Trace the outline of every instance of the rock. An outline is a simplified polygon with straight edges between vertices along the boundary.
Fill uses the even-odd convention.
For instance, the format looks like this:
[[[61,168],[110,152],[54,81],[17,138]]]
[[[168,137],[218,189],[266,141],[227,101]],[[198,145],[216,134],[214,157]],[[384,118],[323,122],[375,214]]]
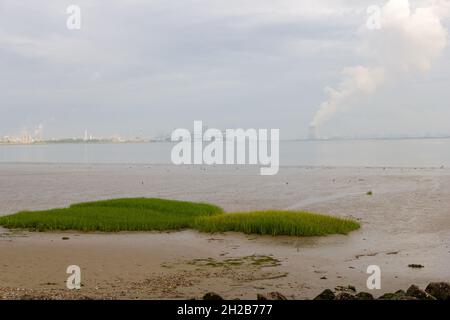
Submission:
[[[390,252],[387,252],[386,255],[396,255],[400,252],[398,251],[394,251]]]
[[[287,300],[287,298],[285,296],[278,292],[270,292],[272,293],[268,293],[268,298],[269,296],[270,300]]]
[[[71,238],[67,237],[62,237],[62,240],[69,240]]]
[[[334,300],[336,297],[334,293],[330,289],[326,289],[316,297],[315,296],[314,300]]]
[[[399,298],[395,299],[392,300],[418,300],[417,298],[410,296],[404,295],[406,296],[400,296]]]
[[[406,296],[406,292],[403,290],[399,290],[395,292],[392,297],[391,300],[404,300],[402,299]]]
[[[212,292],[210,292],[206,293],[203,297],[203,300],[224,300],[221,296],[216,293]]]
[[[418,300],[417,298],[410,296],[408,296],[404,290],[397,290],[392,296],[390,300]]]
[[[417,286],[415,285],[411,285],[407,290],[406,292],[407,296],[415,297],[416,298],[420,300],[436,300],[435,298],[426,292],[422,290]]]
[[[356,288],[354,286],[350,285],[346,286],[348,287],[338,286],[336,287],[335,290],[341,292],[351,292],[356,293]]]
[[[426,287],[425,292],[429,294],[438,300],[450,301],[450,283],[444,282],[434,282],[436,283],[431,283]]]
[[[268,299],[265,295],[258,293],[257,296],[257,300],[268,300]]]
[[[335,300],[356,300],[355,294],[354,296],[353,294],[346,292],[341,292],[336,295]]]
[[[408,267],[413,268],[417,268],[415,269],[420,268],[424,268],[424,266],[420,264],[409,264]]]
[[[257,300],[287,300],[287,298],[285,296],[278,292],[270,292],[265,295],[263,294],[257,294]]]
[[[392,300],[395,295],[394,293],[386,293],[384,294],[377,299],[381,300]]]
[[[374,300],[374,298],[372,294],[365,292],[360,292],[354,296],[358,300]]]

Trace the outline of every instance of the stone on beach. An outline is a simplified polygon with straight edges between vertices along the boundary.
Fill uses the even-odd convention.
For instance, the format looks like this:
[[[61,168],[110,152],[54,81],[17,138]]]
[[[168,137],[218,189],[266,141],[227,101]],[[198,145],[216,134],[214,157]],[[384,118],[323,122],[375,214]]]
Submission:
[[[316,297],[315,296],[314,300],[334,300],[336,296],[335,295],[330,289],[326,289]]]
[[[266,294],[257,294],[257,300],[287,300],[287,298],[285,296],[278,292],[270,292]]]
[[[206,293],[203,297],[203,300],[224,300],[220,295],[214,292],[210,292]]]
[[[421,290],[418,286],[414,285],[412,285],[407,289],[406,294],[409,296],[414,297],[420,300],[436,300],[436,298],[435,298],[423,290]]]
[[[450,283],[446,282],[433,282],[435,283],[431,283],[426,287],[425,292],[436,298],[438,300],[450,301]]]

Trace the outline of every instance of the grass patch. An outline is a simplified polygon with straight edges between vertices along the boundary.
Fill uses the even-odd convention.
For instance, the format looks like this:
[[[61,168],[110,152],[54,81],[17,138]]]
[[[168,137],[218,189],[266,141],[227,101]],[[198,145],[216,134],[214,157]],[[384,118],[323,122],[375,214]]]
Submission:
[[[0,217],[0,225],[9,228],[22,228],[41,231],[51,230],[69,230],[113,232],[122,231],[158,231],[177,230],[191,228],[196,218],[223,213],[222,209],[216,206],[208,204],[158,199],[131,198],[129,199],[118,199],[75,204],[67,208],[38,211],[24,211],[8,216]]]
[[[302,236],[318,236],[330,234],[345,234],[360,227],[358,223],[352,220],[304,212],[282,211],[270,211],[239,213],[224,213],[220,207],[208,204],[158,199],[137,198],[109,200],[75,204],[67,208],[38,211],[24,211],[8,216],[0,217],[0,225],[7,228],[14,229],[21,228],[42,231],[68,230],[113,232],[122,231],[167,231],[185,229],[189,228],[211,233],[232,231],[243,232],[248,234]]]
[[[286,211],[260,211],[258,212],[251,212],[228,214],[199,218],[196,222],[196,228],[201,231],[208,232],[223,232],[230,231],[243,232],[247,234],[254,234],[278,236],[280,235],[295,236],[319,236],[331,234],[346,234],[360,227],[358,223],[352,220],[311,213],[306,212]]]

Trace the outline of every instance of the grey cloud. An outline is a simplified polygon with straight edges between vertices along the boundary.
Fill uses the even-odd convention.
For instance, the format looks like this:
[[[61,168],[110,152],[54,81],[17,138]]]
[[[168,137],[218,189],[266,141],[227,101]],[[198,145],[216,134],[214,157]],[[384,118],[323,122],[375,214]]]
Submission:
[[[22,0],[1,0],[0,5],[0,84],[3,89],[0,93],[0,111],[8,116],[0,118],[0,135],[16,132],[24,126],[36,126],[41,122],[45,123],[44,133],[48,136],[67,136],[80,135],[86,128],[99,135],[140,132],[151,135],[180,126],[191,126],[194,119],[202,119],[211,126],[279,127],[283,137],[300,137],[305,135],[308,124],[317,106],[323,99],[323,86],[338,81],[340,69],[361,59],[356,52],[358,28],[365,22],[364,8],[373,1],[218,1],[197,0],[181,1],[76,1],[82,7],[82,31],[70,31],[65,28],[65,8],[74,1],[35,0],[32,4]],[[443,63],[442,72],[436,71],[423,81],[432,81],[433,77],[446,77]],[[344,130],[338,125],[328,129],[338,134]],[[440,96],[449,98],[446,90],[437,91]]]

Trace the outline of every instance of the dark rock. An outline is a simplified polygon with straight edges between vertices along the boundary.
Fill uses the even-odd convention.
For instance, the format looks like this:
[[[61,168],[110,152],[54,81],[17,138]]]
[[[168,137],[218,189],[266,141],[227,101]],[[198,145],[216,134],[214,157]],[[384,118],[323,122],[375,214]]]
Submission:
[[[357,298],[355,299],[360,300],[374,300],[374,298],[372,294],[365,292],[360,292],[354,296]]]
[[[257,294],[257,300],[287,300],[287,298],[285,296],[278,292],[270,292],[265,295],[263,294]]]
[[[415,297],[416,298],[420,300],[436,300],[435,298],[426,292],[422,290],[417,286],[415,285],[411,285],[407,290],[406,292],[407,296]]]
[[[270,292],[272,293],[268,293],[268,298],[269,296],[270,300],[287,300],[287,298],[285,296],[278,292]]]
[[[336,295],[335,300],[356,300],[355,294],[354,296],[353,294],[346,292],[341,292]]]
[[[395,293],[386,293],[379,297],[378,299],[381,300],[418,300],[417,298],[407,295],[403,290],[399,290]]]
[[[67,237],[62,237],[62,240],[69,240],[71,238]]]
[[[348,287],[338,286],[336,287],[335,290],[341,292],[349,292],[356,293],[356,288],[354,286],[350,285],[346,286]]]
[[[406,296],[401,296],[395,299],[392,300],[418,300],[417,298],[410,296],[404,295]]]
[[[206,293],[203,297],[203,300],[224,300],[221,296],[216,293],[212,292],[210,292]]]
[[[408,267],[412,268],[416,268],[416,269],[420,268],[424,268],[424,266],[420,264],[409,264]]]
[[[354,286],[350,285],[348,285],[348,289],[351,291],[356,292],[356,288]]]
[[[392,297],[391,300],[404,300],[402,299],[406,296],[406,292],[403,290],[399,290],[395,292]]]
[[[386,255],[396,255],[400,252],[398,251],[394,251],[390,252],[387,252]]]
[[[262,294],[258,293],[257,296],[257,300],[268,300],[266,296]]]
[[[316,297],[315,296],[314,300],[334,300],[336,297],[334,293],[330,289],[326,289]]]
[[[418,300],[417,298],[410,296],[408,296],[404,290],[399,290],[395,292],[392,297],[391,300]]]
[[[426,287],[425,292],[436,298],[438,300],[450,301],[450,283],[444,282],[434,282],[436,283],[431,283]]]
[[[395,295],[394,293],[386,293],[384,294],[377,299],[381,300],[392,300]]]

